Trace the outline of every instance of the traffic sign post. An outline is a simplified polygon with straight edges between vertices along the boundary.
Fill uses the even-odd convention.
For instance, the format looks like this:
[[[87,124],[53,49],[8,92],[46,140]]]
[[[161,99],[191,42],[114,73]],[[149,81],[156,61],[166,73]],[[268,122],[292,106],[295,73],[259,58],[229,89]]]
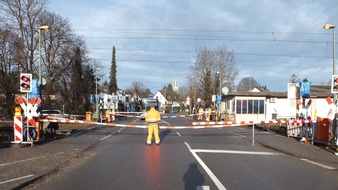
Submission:
[[[40,98],[37,99],[33,97],[29,101],[24,97],[18,97],[17,100],[21,107],[24,113],[24,118],[26,118],[26,127],[23,131],[23,136],[26,137],[26,142],[22,142],[24,141],[23,138],[21,142],[17,141],[14,142],[19,143],[24,143],[33,144],[35,138],[39,140],[40,138],[40,122],[38,126],[35,124],[37,124],[33,117],[39,117],[40,115],[37,111],[38,106],[41,102]],[[23,122],[25,119],[20,120]]]

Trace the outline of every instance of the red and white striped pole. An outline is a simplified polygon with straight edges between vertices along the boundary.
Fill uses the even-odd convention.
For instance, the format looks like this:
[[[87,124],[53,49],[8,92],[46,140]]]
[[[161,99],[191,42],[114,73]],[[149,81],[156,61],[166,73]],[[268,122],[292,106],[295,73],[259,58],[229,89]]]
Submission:
[[[22,116],[14,116],[14,143],[21,143],[23,140],[23,127]]]

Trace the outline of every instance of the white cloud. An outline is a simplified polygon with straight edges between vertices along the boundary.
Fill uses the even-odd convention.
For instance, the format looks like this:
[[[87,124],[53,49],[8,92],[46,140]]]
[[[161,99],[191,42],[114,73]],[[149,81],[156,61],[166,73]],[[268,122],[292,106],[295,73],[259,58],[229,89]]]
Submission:
[[[316,2],[305,0],[294,1],[274,0],[257,0],[229,1],[217,0],[213,1],[191,0],[164,0],[156,1],[146,0],[140,1],[134,0],[118,1],[108,0],[104,1],[78,0],[59,0],[51,2],[49,9],[65,18],[69,19],[76,32],[84,37],[93,58],[100,59],[102,64],[109,70],[111,59],[111,53],[113,45],[117,48],[118,84],[120,88],[126,88],[134,81],[141,81],[154,92],[173,80],[181,77],[177,73],[188,73],[193,62],[195,50],[201,47],[213,48],[220,46],[224,46],[235,52],[239,70],[238,82],[241,78],[252,76],[262,85],[266,85],[271,91],[286,91],[289,79],[292,74],[296,74],[303,78],[308,78],[312,83],[317,84],[330,80],[332,72],[332,31],[322,30],[323,25],[327,23],[338,24],[338,17],[334,16],[338,11],[336,0],[331,0]]]

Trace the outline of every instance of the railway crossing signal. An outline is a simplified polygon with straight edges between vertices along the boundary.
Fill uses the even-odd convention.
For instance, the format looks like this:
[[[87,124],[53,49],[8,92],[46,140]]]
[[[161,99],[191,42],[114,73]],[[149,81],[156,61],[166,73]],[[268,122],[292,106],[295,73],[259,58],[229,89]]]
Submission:
[[[332,75],[331,89],[331,93],[338,93],[338,75]]]
[[[32,90],[32,74],[28,73],[21,73],[20,76],[20,91],[23,92],[31,92]]]

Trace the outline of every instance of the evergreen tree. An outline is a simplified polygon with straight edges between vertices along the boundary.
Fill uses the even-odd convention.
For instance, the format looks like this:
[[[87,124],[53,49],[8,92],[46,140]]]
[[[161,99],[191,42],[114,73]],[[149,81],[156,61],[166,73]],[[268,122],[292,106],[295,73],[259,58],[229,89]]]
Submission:
[[[114,45],[112,53],[112,63],[110,73],[110,80],[108,92],[109,94],[116,93],[118,89],[117,83],[117,79],[115,78],[117,78],[116,74],[117,74],[116,55],[116,50]]]
[[[83,106],[82,104],[84,96],[83,95],[83,86],[84,84],[82,79],[83,79],[82,61],[81,56],[81,52],[79,48],[77,48],[75,55],[74,61],[72,67],[72,73],[73,73],[71,77],[70,96],[71,101],[70,110],[71,113],[75,113],[75,114],[79,113],[84,113]]]
[[[84,82],[84,99],[85,103],[84,107],[85,111],[89,111],[93,110],[91,108],[90,95],[92,94],[94,95],[96,90],[95,79],[95,74],[94,76],[95,69],[92,68],[88,65],[86,65],[82,68],[84,69],[83,78],[87,79],[82,81]]]

